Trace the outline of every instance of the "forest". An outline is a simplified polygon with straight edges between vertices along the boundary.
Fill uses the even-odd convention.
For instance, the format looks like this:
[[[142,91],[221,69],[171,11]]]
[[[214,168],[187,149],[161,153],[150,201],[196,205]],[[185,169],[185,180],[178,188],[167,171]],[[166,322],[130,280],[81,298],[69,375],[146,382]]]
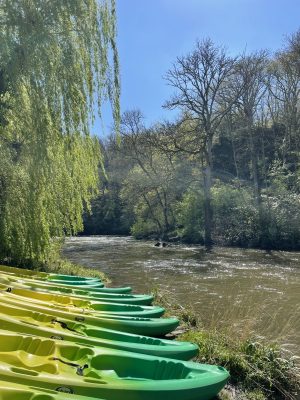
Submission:
[[[286,39],[282,48],[273,54],[266,50],[259,50],[249,54],[245,53],[233,58],[224,47],[218,46],[209,39],[198,41],[190,53],[178,58],[164,76],[165,82],[173,88],[173,95],[162,107],[178,110],[178,117],[174,120],[162,120],[147,127],[141,109],[126,110],[121,116],[120,137],[113,132],[110,137],[100,140],[104,168],[100,168],[100,184],[98,197],[92,201],[92,212],[85,213],[83,234],[131,234],[135,237],[204,244],[209,248],[212,244],[270,249],[300,250],[300,30]]]

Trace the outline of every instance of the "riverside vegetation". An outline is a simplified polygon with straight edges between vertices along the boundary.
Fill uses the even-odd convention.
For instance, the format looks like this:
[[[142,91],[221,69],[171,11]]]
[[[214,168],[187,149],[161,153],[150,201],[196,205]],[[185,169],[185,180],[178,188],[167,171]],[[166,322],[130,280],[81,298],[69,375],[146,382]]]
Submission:
[[[226,313],[227,326],[219,330],[214,320],[209,324],[202,325],[201,315],[196,315],[193,310],[182,307],[170,294],[154,289],[155,299],[158,304],[166,307],[168,316],[175,315],[179,316],[182,324],[175,339],[196,343],[199,347],[199,355],[195,358],[198,362],[221,365],[225,367],[230,373],[229,385],[219,394],[220,400],[255,400],[278,399],[297,399],[300,391],[300,371],[298,358],[287,353],[276,343],[268,343],[245,327],[236,331],[234,320],[230,314],[230,310]]]

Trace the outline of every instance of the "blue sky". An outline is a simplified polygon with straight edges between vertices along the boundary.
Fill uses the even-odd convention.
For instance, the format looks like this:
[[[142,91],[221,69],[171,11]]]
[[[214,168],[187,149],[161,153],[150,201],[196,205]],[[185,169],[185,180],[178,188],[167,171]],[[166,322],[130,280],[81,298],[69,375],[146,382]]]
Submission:
[[[274,51],[282,47],[286,36],[294,32],[300,28],[300,0],[123,0],[117,0],[118,26],[118,44],[121,68],[121,105],[122,111],[138,108],[145,114],[147,124],[153,123],[163,118],[172,119],[175,114],[163,109],[162,105],[170,96],[172,89],[164,81],[163,76],[178,56],[185,54],[193,49],[196,39],[201,39],[209,37],[217,44],[226,46],[231,55],[235,55],[245,50],[250,52],[259,49],[268,49]],[[103,112],[103,124],[97,119],[93,131],[101,136],[109,134],[112,119],[109,107],[105,106]]]

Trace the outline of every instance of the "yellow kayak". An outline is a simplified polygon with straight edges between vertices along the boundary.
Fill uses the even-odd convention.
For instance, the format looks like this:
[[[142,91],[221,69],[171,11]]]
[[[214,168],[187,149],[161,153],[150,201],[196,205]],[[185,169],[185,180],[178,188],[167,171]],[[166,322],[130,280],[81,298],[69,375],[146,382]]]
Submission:
[[[57,343],[53,340],[30,336],[14,334],[0,330],[0,381],[22,384],[28,386],[89,397],[93,399],[104,398],[108,400],[168,400],[210,400],[224,387],[230,374],[223,368],[216,366],[176,360],[97,347],[85,346],[73,343]]]
[[[58,392],[54,390],[40,388],[30,385],[21,385],[16,383],[6,382],[2,381],[0,389],[0,400],[91,400],[91,397],[81,396],[77,396],[73,394],[63,393]],[[98,400],[106,400],[102,399],[98,398]]]
[[[98,327],[62,318],[55,318],[51,315],[26,309],[12,305],[0,303],[0,324],[1,328],[12,332],[21,333],[62,340],[88,345],[105,347],[128,351],[184,360],[189,360],[198,354],[198,346],[187,342],[179,342],[174,340],[160,339],[152,338],[148,336],[137,335]]]
[[[65,307],[53,307],[44,303],[39,304],[35,302],[24,302],[24,300],[18,296],[4,292],[0,292],[0,305],[11,305],[17,308],[23,308],[27,310],[31,310],[41,314],[41,315],[46,314],[59,319],[64,319],[87,324],[92,326],[104,328],[137,334],[161,337],[174,330],[179,324],[179,320],[176,318],[146,318],[127,316],[114,316],[106,314],[96,316],[84,310],[77,309],[73,312],[68,311]]]
[[[4,291],[8,294],[12,294],[21,302],[27,301],[43,305],[52,305],[56,307],[62,307],[71,312],[75,312],[79,309],[84,310],[83,312],[87,312],[96,316],[100,314],[104,314],[145,317],[158,317],[162,316],[165,310],[161,307],[157,306],[148,306],[102,302],[86,300],[66,295],[47,293],[34,290],[34,291],[22,288],[18,288],[17,284],[8,286],[2,283],[0,286],[0,290]]]
[[[121,294],[130,293],[132,289],[129,287],[105,287],[102,282],[93,282],[81,286],[79,285],[72,286],[63,282],[57,282],[49,280],[47,278],[49,274],[42,272],[28,270],[19,268],[4,266],[0,265],[0,275],[4,277],[10,277],[27,279],[32,281],[36,283],[37,285],[40,284],[44,286],[56,288],[60,288],[63,290],[77,289],[79,290],[92,291],[96,293],[102,293]]]
[[[55,281],[76,283],[82,284],[86,283],[87,284],[92,284],[97,282],[101,282],[101,278],[91,277],[85,277],[73,275],[60,274],[56,273],[48,273],[40,271],[32,270],[25,269],[2,265],[0,265],[0,272],[8,273],[12,275],[19,276],[26,276],[41,280],[50,281]]]

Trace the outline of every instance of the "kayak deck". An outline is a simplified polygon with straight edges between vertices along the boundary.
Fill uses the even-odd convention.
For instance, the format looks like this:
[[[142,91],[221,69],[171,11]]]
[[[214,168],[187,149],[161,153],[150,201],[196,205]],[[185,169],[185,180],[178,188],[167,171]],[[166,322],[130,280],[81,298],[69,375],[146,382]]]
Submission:
[[[87,396],[94,398],[102,397],[112,400],[120,399],[129,400],[138,395],[147,400],[152,400],[154,395],[157,399],[170,398],[177,400],[185,399],[194,400],[201,398],[213,397],[225,384],[229,376],[227,371],[223,368],[210,365],[200,364],[112,350],[99,347],[86,347],[78,345],[65,343],[57,343],[53,340],[7,333],[0,330],[0,378],[6,381],[13,382],[17,379],[20,383],[29,385],[34,383],[45,389],[55,389],[62,383],[76,394]]]

